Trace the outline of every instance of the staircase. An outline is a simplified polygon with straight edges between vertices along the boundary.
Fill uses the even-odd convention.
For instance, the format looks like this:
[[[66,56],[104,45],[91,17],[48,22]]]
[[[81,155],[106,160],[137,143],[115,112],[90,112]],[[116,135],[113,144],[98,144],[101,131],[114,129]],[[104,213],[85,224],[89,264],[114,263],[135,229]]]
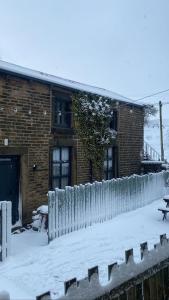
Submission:
[[[161,160],[160,154],[149,144],[145,141],[144,142],[143,156],[143,160],[150,161],[156,161],[160,162]]]
[[[144,174],[155,172],[159,172],[165,169],[167,169],[167,163],[165,166],[164,161],[161,161],[161,157],[159,153],[149,144],[145,141],[144,140],[143,158],[142,163],[141,161],[143,175]]]

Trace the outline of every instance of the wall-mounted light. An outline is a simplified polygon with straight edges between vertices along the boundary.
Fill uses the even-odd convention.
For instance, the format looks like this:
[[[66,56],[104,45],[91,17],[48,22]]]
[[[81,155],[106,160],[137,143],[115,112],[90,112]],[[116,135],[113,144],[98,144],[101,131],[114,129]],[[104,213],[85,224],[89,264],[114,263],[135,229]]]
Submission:
[[[8,146],[9,142],[8,138],[5,138],[4,141],[4,145],[7,146]]]
[[[34,172],[37,168],[37,165],[35,164],[34,163],[32,168]]]

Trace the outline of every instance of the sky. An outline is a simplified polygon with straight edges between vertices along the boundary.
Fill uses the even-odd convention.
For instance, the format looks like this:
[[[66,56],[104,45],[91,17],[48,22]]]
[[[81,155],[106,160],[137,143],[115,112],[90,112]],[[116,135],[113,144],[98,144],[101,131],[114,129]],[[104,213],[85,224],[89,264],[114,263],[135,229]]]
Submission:
[[[130,98],[136,99],[160,90],[169,88],[169,0],[134,0],[0,0],[0,59],[45,72],[70,79],[106,88]],[[169,98],[169,92],[166,96]]]

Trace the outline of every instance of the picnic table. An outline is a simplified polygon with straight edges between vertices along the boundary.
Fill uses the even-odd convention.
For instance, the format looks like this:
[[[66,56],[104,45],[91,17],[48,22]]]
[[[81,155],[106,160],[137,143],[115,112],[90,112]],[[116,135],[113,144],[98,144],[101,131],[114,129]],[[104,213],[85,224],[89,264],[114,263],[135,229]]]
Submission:
[[[163,199],[166,203],[166,208],[169,207],[169,195],[165,195],[163,198]]]
[[[158,208],[158,210],[162,212],[163,216],[163,220],[167,219],[167,213],[169,213],[169,195],[165,195],[163,198],[163,199],[166,204],[166,208]]]

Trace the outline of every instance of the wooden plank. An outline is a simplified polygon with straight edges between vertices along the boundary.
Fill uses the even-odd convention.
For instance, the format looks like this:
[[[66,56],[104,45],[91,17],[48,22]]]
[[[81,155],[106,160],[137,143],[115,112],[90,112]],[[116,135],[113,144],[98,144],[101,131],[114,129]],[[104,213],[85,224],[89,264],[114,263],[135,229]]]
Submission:
[[[2,214],[1,205],[1,201],[0,203],[0,261],[2,261]]]
[[[163,277],[164,291],[164,299],[169,299],[169,267],[167,267],[163,269]]]
[[[150,300],[158,300],[157,296],[157,292],[156,279],[156,275],[154,275],[149,278],[150,292]]]
[[[11,201],[8,201],[7,204],[7,215],[6,213],[7,221],[6,237],[7,249],[7,255],[8,257],[11,253],[11,234],[12,218],[12,205]]]
[[[142,300],[143,298],[143,286],[142,282],[136,285],[136,299],[138,300]]]
[[[121,296],[120,294],[119,300],[127,300],[127,293],[125,291]]]
[[[150,288],[149,279],[145,279],[143,282],[143,290],[144,300],[149,300],[150,298]]]
[[[130,288],[127,292],[127,300],[135,300],[136,298],[136,289],[134,286]]]
[[[7,251],[6,236],[7,220],[6,214],[7,214],[6,206],[6,202],[5,201],[1,203],[2,215],[2,261],[4,261],[6,259],[7,255]]]

